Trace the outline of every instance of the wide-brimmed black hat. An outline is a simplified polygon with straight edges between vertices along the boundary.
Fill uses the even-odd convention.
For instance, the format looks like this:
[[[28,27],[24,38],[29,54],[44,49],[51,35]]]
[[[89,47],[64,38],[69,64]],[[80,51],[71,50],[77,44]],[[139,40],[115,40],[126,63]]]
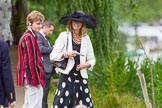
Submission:
[[[90,15],[86,14],[82,11],[75,11],[75,12],[69,15],[64,16],[59,19],[59,23],[66,25],[68,22],[68,21],[72,20],[79,21],[85,23],[87,28],[95,29],[97,24],[97,22],[96,18]]]

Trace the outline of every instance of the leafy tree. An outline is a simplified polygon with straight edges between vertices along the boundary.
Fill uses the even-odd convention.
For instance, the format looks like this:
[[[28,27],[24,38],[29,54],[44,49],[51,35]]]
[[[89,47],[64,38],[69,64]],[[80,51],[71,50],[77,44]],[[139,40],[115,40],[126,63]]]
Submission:
[[[11,28],[14,38],[14,43],[17,44],[18,44],[20,38],[22,34],[26,28],[25,29],[26,22],[25,24],[27,13],[28,15],[28,9],[27,5],[26,0],[14,0],[13,2],[12,0],[13,10],[13,14],[11,26],[12,30]]]

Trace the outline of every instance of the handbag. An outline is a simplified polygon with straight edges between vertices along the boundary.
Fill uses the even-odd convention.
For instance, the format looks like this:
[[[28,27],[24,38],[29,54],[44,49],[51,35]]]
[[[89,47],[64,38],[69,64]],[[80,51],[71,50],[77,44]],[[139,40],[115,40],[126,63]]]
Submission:
[[[53,61],[53,65],[56,67],[63,69],[63,70],[66,69],[67,64],[68,60],[68,58],[64,58],[63,60],[59,61]],[[67,40],[66,47],[66,52],[68,48],[68,34],[67,36]]]
[[[54,66],[62,69],[66,69],[67,64],[68,60],[68,58],[66,58],[60,61],[54,61],[53,64]]]

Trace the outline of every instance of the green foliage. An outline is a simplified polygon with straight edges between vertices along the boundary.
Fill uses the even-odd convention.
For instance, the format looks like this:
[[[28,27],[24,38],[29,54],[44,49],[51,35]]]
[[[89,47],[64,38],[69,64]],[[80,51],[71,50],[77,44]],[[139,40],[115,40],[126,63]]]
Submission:
[[[162,94],[161,95],[162,89],[162,76],[161,78],[162,74],[161,71],[162,65],[162,61],[160,57],[157,61],[152,61],[151,64],[153,68],[154,81],[155,95],[156,104],[157,108],[160,108],[162,104],[161,104],[162,102],[162,98],[161,100]],[[142,65],[141,71],[144,73],[146,79],[147,85],[148,90],[150,99],[153,99],[151,98],[152,96],[151,91],[152,93],[151,89],[152,85],[151,87],[151,80],[149,72],[148,62],[146,61],[144,61]]]
[[[139,20],[142,21],[146,21],[144,22],[148,21],[146,22],[150,21],[154,21],[160,19],[162,16],[162,10],[161,5],[162,1],[160,0],[155,0],[154,2],[151,0],[141,0],[139,4],[138,3],[139,7],[138,5],[139,9],[139,16],[140,14]]]
[[[144,108],[145,106],[144,101],[141,100],[134,96],[135,95],[128,92],[126,95],[126,93],[121,95],[116,92],[117,93],[112,93],[108,91],[105,96],[100,97],[97,92],[98,92],[94,86],[92,89],[91,87],[91,92],[93,96],[95,107],[96,108]]]
[[[115,9],[115,13],[117,13],[120,18],[119,22],[128,21],[133,22],[132,18],[135,19],[136,17],[136,21],[141,22],[146,22],[158,20],[162,17],[162,10],[161,5],[162,1],[160,0],[154,0],[156,1],[148,0],[117,0],[116,2]],[[134,10],[136,14],[134,17]]]
[[[51,108],[54,98],[56,89],[57,89],[57,84],[51,83],[51,86],[48,97],[48,104],[49,106],[47,107]]]

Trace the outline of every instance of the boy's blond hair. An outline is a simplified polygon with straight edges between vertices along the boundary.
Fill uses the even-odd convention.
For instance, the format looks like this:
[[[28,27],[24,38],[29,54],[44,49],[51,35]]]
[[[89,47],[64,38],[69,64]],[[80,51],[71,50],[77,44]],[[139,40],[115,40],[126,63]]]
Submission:
[[[44,16],[41,12],[34,10],[30,13],[29,13],[26,19],[26,25],[28,26],[32,24],[33,22],[40,21],[43,23],[44,21]]]

